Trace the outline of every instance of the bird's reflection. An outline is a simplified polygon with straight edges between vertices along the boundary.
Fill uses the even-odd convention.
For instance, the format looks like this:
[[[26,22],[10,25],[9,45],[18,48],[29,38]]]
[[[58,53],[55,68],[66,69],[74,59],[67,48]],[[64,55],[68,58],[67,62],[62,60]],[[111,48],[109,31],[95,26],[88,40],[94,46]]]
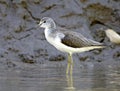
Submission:
[[[67,87],[66,86],[65,91],[75,91],[75,88],[73,84],[73,63],[72,56],[68,55],[68,62],[66,72],[66,73]],[[69,73],[69,74],[68,75],[68,73]]]
[[[65,88],[66,90],[64,91],[75,91],[75,89],[73,81],[73,76],[71,75],[66,75],[67,83],[67,87]]]

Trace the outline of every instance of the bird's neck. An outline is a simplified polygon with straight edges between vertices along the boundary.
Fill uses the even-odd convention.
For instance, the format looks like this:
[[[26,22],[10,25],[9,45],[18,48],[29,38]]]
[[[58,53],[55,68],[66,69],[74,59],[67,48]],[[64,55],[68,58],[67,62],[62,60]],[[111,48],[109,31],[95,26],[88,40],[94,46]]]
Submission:
[[[52,34],[56,32],[56,28],[52,28],[48,27],[50,28],[45,28],[45,31],[44,32],[46,37],[51,35]]]
[[[53,28],[49,27],[46,27],[48,28],[45,28],[45,31],[49,33],[53,33],[56,32],[56,26],[55,28],[51,27]]]

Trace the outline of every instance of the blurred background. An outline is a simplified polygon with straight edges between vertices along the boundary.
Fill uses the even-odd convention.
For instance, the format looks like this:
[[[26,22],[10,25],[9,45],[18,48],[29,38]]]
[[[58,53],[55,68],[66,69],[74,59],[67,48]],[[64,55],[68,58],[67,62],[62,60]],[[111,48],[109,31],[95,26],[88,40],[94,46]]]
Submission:
[[[114,91],[119,91],[120,87],[120,45],[117,45],[110,42],[105,33],[105,30],[110,28],[120,34],[120,0],[1,0],[0,3],[0,81],[0,91],[57,91],[64,91],[67,86],[69,80],[66,79],[65,74],[67,62],[67,54],[60,52],[47,42],[44,36],[44,29],[40,28],[34,28],[39,22],[41,18],[46,17],[51,17],[56,23],[58,27],[62,27],[82,34],[86,37],[102,43],[107,46],[106,48],[97,50],[93,50],[88,52],[75,54],[73,55],[74,65],[73,80],[74,86],[76,91],[107,91],[105,90]]]

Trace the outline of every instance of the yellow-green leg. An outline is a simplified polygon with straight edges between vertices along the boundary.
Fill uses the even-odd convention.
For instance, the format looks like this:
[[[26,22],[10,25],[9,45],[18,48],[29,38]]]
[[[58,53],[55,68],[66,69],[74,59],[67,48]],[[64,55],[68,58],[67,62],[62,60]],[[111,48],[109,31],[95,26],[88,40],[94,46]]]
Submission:
[[[71,74],[72,76],[73,64],[72,53],[69,53],[68,56],[68,62],[66,71],[66,75],[68,75],[70,71],[70,76]]]

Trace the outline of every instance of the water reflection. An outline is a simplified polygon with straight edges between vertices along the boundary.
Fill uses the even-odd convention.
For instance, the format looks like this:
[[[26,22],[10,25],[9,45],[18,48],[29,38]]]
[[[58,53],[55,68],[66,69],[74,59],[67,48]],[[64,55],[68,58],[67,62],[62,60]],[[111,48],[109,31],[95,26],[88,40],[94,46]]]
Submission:
[[[92,88],[105,88],[107,86],[107,82],[106,84],[107,80],[106,71],[104,65],[103,65],[100,63],[99,63],[95,65],[92,72],[93,74],[91,78],[92,78],[93,83]]]
[[[67,83],[67,88],[66,86],[65,91],[75,91],[75,89],[73,81],[73,75],[71,73],[70,75],[66,75]]]
[[[28,64],[28,66],[23,67],[22,65],[21,68],[10,69],[12,68],[6,69],[1,66],[0,69],[0,91],[119,91],[120,87],[120,64],[119,62],[115,62],[107,64],[103,62],[104,63],[92,63],[93,66],[89,66],[92,64],[86,62],[80,63],[78,62],[77,64],[80,64],[84,66],[85,67],[81,68],[77,65],[75,64],[73,71],[73,75],[67,75],[65,74],[66,70],[66,66],[64,63],[56,62],[50,62],[52,63],[36,65],[32,66]]]

